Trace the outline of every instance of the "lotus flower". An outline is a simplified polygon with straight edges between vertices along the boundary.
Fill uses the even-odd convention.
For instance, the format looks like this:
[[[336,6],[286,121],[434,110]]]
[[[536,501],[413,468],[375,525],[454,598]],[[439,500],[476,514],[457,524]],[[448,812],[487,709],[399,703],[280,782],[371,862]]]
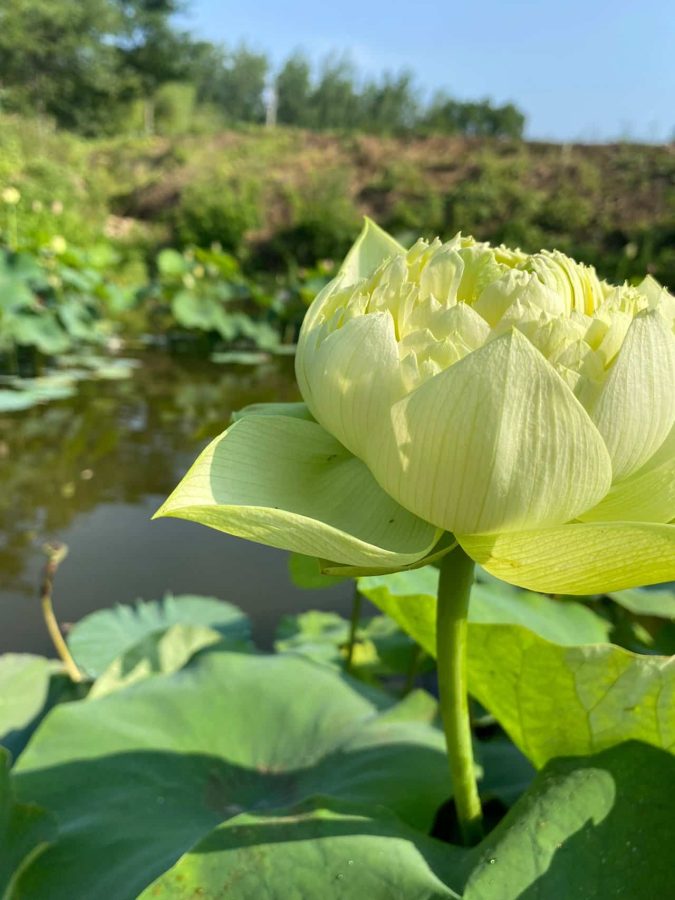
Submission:
[[[455,542],[490,572],[511,583],[546,592],[591,593],[675,579],[675,298],[648,276],[638,287],[602,283],[593,269],[553,250],[530,255],[458,235],[447,243],[419,241],[408,251],[369,221],[334,279],[315,299],[302,326],[295,368],[304,404],[272,404],[250,408],[205,451],[159,513],[191,519],[237,535],[326,559],[325,571],[395,570],[426,563]]]

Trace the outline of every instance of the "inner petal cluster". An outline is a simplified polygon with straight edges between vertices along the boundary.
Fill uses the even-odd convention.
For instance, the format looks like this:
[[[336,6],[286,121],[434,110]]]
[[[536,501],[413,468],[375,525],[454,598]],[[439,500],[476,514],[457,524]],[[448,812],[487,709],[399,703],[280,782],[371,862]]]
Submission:
[[[351,318],[383,312],[392,317],[405,389],[409,392],[493,339],[515,328],[541,352],[587,409],[593,408],[634,318],[644,310],[657,309],[671,329],[675,330],[675,299],[649,277],[639,287],[612,285],[599,279],[593,267],[578,263],[558,251],[544,251],[532,255],[479,242],[459,234],[447,242],[419,240],[410,250],[387,259],[368,279],[334,291],[322,306],[319,327],[323,337],[345,325]]]

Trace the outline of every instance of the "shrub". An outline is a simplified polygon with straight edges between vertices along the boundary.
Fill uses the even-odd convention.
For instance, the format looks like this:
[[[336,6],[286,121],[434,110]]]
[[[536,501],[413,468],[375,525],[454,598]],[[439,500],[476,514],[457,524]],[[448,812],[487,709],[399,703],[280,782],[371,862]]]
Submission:
[[[273,254],[286,261],[294,260],[303,265],[311,265],[322,259],[339,259],[344,255],[358,232],[361,217],[352,197],[347,173],[342,170],[334,170],[323,173],[315,173],[303,187],[288,195],[290,210],[290,222],[285,228],[281,228],[270,244]]]
[[[178,243],[182,246],[191,245],[205,247],[217,242],[225,249],[231,251],[240,250],[246,232],[258,226],[261,220],[260,191],[258,184],[252,181],[236,181],[228,180],[202,181],[189,186],[183,193],[174,214],[174,229]]]

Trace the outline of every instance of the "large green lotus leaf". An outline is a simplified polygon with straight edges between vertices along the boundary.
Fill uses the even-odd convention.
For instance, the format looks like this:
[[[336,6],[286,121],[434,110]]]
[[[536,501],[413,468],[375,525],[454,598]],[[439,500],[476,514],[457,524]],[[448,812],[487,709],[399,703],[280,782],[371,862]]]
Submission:
[[[55,834],[55,823],[51,815],[36,805],[16,802],[11,788],[9,772],[9,755],[0,747],[0,899],[5,900],[17,900],[25,895],[16,892],[16,886],[21,874],[44,850]]]
[[[60,668],[59,664],[42,657],[28,654],[7,654],[0,657],[0,745],[5,746],[15,757],[22,750],[32,729],[47,705],[52,677]]]
[[[476,757],[483,770],[483,776],[479,784],[481,797],[485,800],[496,798],[506,806],[511,806],[528,787],[535,776],[535,770],[522,752],[505,737],[501,736],[489,740],[475,741]]]
[[[506,584],[492,581],[474,584],[469,609],[469,621],[476,624],[523,625],[546,639],[562,645],[602,642],[607,640],[611,624],[581,604],[572,600],[555,600],[543,595],[517,590]],[[407,618],[421,618],[424,623],[434,623],[439,574],[436,568],[430,567],[384,576],[363,577],[358,580],[359,591],[387,613],[392,614],[386,605],[393,603],[398,607],[402,604],[416,608],[406,609]]]
[[[30,309],[35,306],[35,297],[31,289],[22,279],[6,274],[0,270],[0,311],[7,310],[18,311],[24,309]]]
[[[316,423],[285,415],[248,415],[240,419],[205,449],[184,478],[156,515],[183,518],[271,546],[361,566],[401,566],[420,560],[434,547],[440,535],[435,528],[402,508],[381,489],[365,465]]]
[[[292,582],[298,587],[305,589],[317,589],[331,587],[344,581],[344,577],[322,574],[320,560],[314,557],[292,552],[289,557],[289,571]]]
[[[637,742],[629,742],[589,757],[552,760],[540,774],[529,791],[473,854],[475,864],[463,894],[464,900],[566,900],[573,897],[582,900],[633,900],[671,897],[673,882],[671,850],[675,836],[672,811],[675,806],[675,757],[665,752]]]
[[[330,807],[320,802],[306,809],[280,811],[277,815],[243,814],[223,824],[202,840],[171,869],[140,895],[139,900],[184,900],[188,897],[223,898],[230,900],[363,900],[441,900],[460,896],[447,885],[461,885],[466,854],[460,849],[443,844],[407,827],[393,817],[379,812],[376,819],[367,809]]]
[[[669,750],[675,743],[675,660],[658,656],[642,656],[604,642],[571,646],[544,639],[541,635],[518,624],[482,624],[474,621],[470,606],[468,656],[469,690],[497,719],[515,743],[538,768],[554,756],[590,753],[633,738]],[[430,594],[411,595],[399,587],[413,572],[396,576],[359,580],[359,586],[370,600],[393,618],[430,654],[435,655],[435,601]]]
[[[171,248],[166,248],[161,250],[157,257],[157,264],[160,274],[166,276],[181,276],[187,272],[189,267],[189,263],[179,251]]]
[[[469,648],[469,687],[472,694],[492,712],[522,751],[539,767],[554,756],[590,753],[630,739],[639,740],[669,750],[675,745],[675,660],[659,656],[642,656],[608,643],[561,648],[518,626],[477,626],[472,629]]]
[[[429,830],[436,810],[451,793],[441,731],[421,722],[414,708],[412,722],[384,708],[392,700],[370,688],[368,695],[328,669],[294,656],[272,657],[224,652],[214,647],[200,652],[180,673],[158,676],[97,700],[57,707],[43,722],[14,770],[19,797],[40,803],[55,812],[63,829],[61,838],[28,873],[22,885],[26,896],[59,900],[105,896],[131,900],[197,842],[226,819],[247,812],[259,814],[294,805],[316,796],[328,796],[373,807],[386,807],[412,827]]]
[[[216,326],[216,314],[219,304],[211,298],[199,296],[187,291],[179,291],[173,299],[171,306],[173,315],[178,323],[187,328],[194,328],[206,331],[215,330]]]
[[[344,668],[351,629],[350,622],[334,612],[312,610],[295,616],[283,616],[277,631],[275,645],[276,652],[292,652],[340,669]],[[387,616],[377,616],[358,621],[352,659],[351,672],[357,677],[370,680],[380,677],[407,673],[420,648]]]
[[[46,312],[42,314],[20,315],[14,316],[10,324],[10,332],[16,343],[35,347],[42,352],[48,355],[58,354],[67,350],[70,346],[71,341],[52,313]]]
[[[609,596],[618,604],[633,613],[639,615],[652,616],[675,619],[675,589],[671,588],[655,589],[645,589],[635,588],[622,591],[610,592]]]
[[[234,313],[227,316],[233,320],[238,334],[251,341],[258,347],[264,350],[270,350],[279,344],[279,334],[269,323],[262,321],[254,321],[251,317],[244,313]]]
[[[99,333],[99,324],[95,314],[78,298],[70,297],[59,302],[58,311],[59,320],[70,336],[79,341],[92,341]]]
[[[179,624],[208,627],[216,630],[237,649],[243,649],[250,642],[250,622],[244,613],[234,605],[214,598],[186,595],[174,596],[168,593],[161,601],[139,601],[133,605],[119,605],[111,609],[101,610],[87,616],[75,625],[68,635],[68,645],[79,666],[93,677],[99,677],[117,658],[121,657],[147,636],[164,631],[172,625]]]
[[[274,648],[277,653],[296,653],[322,663],[340,668],[344,662],[344,652],[350,636],[350,623],[340,615],[329,611],[311,610],[302,614],[283,616],[276,631]]]
[[[158,674],[167,674],[180,670],[196,652],[208,646],[222,642],[222,635],[213,628],[196,625],[174,625],[163,631],[150,633],[113,662],[94,683],[88,695],[88,699],[95,699],[121,689]]]

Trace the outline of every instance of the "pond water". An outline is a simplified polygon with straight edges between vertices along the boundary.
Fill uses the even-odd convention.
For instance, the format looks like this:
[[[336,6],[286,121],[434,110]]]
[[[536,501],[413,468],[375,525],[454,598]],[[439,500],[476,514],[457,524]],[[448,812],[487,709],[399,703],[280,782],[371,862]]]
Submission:
[[[66,542],[70,553],[58,571],[53,598],[58,619],[67,624],[98,608],[163,596],[165,592],[205,594],[235,602],[250,615],[259,644],[269,647],[281,615],[311,608],[329,608],[346,613],[351,605],[349,584],[315,592],[296,589],[288,578],[286,553],[243,541],[195,524],[172,519],[151,521],[151,516],[208,441],[226,427],[231,411],[253,402],[298,400],[291,359],[282,358],[254,367],[222,365],[147,352],[129,380],[80,382],[76,396],[21,412],[0,414],[0,651],[52,653],[39,610],[37,594],[44,557],[41,546],[49,539]]]

